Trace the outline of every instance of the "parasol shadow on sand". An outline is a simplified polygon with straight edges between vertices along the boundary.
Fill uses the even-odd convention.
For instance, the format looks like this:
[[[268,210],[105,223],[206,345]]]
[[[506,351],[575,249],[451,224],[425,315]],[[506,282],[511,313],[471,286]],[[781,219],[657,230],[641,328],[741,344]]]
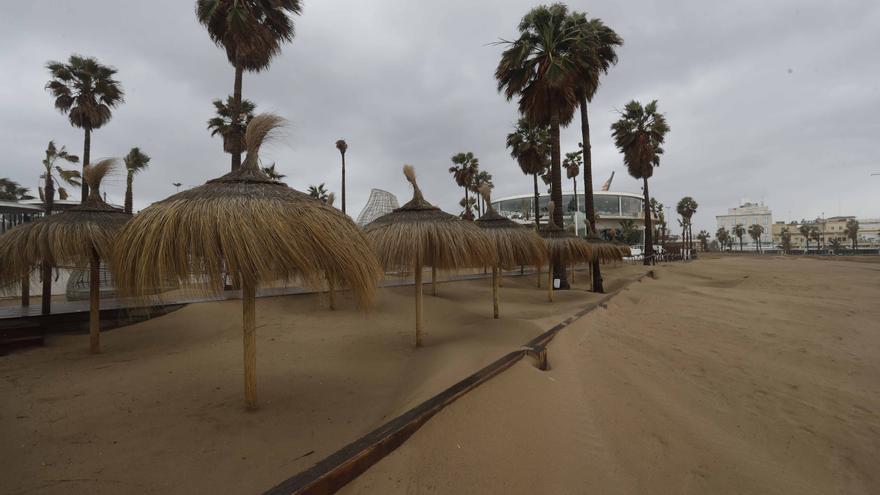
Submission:
[[[416,326],[416,347],[422,346],[423,310],[422,270],[426,266],[442,270],[491,266],[495,264],[495,251],[489,238],[472,222],[462,220],[441,210],[427,202],[417,184],[414,169],[409,165],[404,165],[404,174],[414,189],[413,198],[410,202],[375,220],[365,227],[366,234],[376,252],[380,262],[386,270],[413,270],[415,280]]]
[[[548,205],[548,223],[540,228],[538,233],[546,242],[551,262],[556,259],[560,260],[563,266],[573,263],[594,261],[596,256],[590,244],[577,236],[556,225],[553,219],[554,202],[550,201]],[[548,299],[551,303],[553,299],[553,269],[548,271]]]
[[[309,286],[319,287],[328,282],[336,287],[349,286],[362,308],[371,305],[382,273],[363,232],[342,212],[268,177],[259,167],[259,149],[285,122],[273,114],[261,114],[252,119],[246,130],[247,156],[240,168],[201,186],[178,193],[152,205],[138,213],[120,234],[113,262],[117,285],[120,290],[137,297],[148,297],[150,293],[172,281],[187,289],[214,295],[223,293],[225,274],[233,274],[241,283],[242,298],[245,402],[249,409],[257,408],[256,371],[256,288],[269,282],[299,280]]]
[[[132,216],[109,205],[100,197],[100,183],[117,165],[117,159],[110,158],[99,161],[86,167],[84,171],[84,180],[89,185],[90,194],[84,203],[60,213],[46,216],[36,221],[11,230],[0,238],[0,257],[7,268],[0,273],[0,284],[14,282],[15,277],[18,281],[34,267],[46,262],[51,266],[63,265],[90,266],[89,288],[90,292],[90,350],[94,353],[100,352],[100,260],[109,260],[112,255],[115,236]]]
[[[500,273],[501,269],[511,269],[517,266],[528,265],[540,266],[548,260],[548,250],[545,241],[531,229],[523,226],[499,214],[492,205],[490,195],[490,188],[484,184],[479,191],[487,206],[487,211],[474,223],[488,235],[494,247],[496,255],[496,263],[492,268],[493,302],[493,318],[499,318],[499,297]]]

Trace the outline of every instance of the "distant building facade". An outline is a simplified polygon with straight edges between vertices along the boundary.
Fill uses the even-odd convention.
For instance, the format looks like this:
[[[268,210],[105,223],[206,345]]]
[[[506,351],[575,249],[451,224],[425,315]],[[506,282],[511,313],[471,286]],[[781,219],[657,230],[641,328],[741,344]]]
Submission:
[[[815,227],[819,236],[818,243],[814,238],[809,239],[810,250],[823,248],[833,240],[838,240],[844,247],[850,247],[853,241],[846,236],[846,225],[851,219],[856,219],[859,223],[857,246],[869,248],[880,244],[880,218],[857,219],[853,216],[836,216],[825,218],[818,218],[814,220],[802,220],[798,222],[776,222],[773,226],[773,241],[775,245],[781,246],[783,229],[787,228],[791,236],[791,244],[793,249],[804,249],[807,245],[807,239],[799,232],[803,225]]]
[[[716,222],[717,228],[725,228],[733,237],[733,232],[736,225],[742,225],[746,232],[743,238],[743,245],[744,249],[755,249],[754,241],[748,233],[749,226],[756,224],[764,228],[760,241],[767,248],[773,240],[773,229],[772,212],[768,206],[743,200],[740,205],[734,208],[729,208],[727,214],[719,215],[716,216]],[[734,244],[739,246],[739,239],[735,237]]]
[[[370,223],[376,219],[398,208],[399,206],[397,198],[391,193],[387,191],[379,189],[372,189],[366,204],[357,217],[356,224],[362,227]]]

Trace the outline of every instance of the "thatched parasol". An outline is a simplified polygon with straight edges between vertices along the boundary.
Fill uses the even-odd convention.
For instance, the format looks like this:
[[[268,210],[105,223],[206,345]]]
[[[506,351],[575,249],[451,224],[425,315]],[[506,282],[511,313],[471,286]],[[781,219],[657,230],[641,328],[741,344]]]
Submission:
[[[548,221],[546,225],[542,226],[538,233],[546,241],[549,253],[550,260],[560,259],[563,266],[572,263],[593,261],[595,254],[587,242],[554,223],[553,218],[554,202],[550,201],[548,205]],[[552,281],[553,271],[551,267],[548,271],[548,300],[552,302],[553,294],[553,285]]]
[[[152,205],[137,214],[120,234],[114,259],[117,285],[123,291],[142,297],[173,279],[184,287],[216,294],[223,292],[225,274],[230,274],[240,280],[242,291],[245,400],[249,408],[256,408],[255,342],[256,287],[271,281],[299,279],[318,288],[327,280],[339,287],[346,285],[351,288],[362,305],[370,303],[381,275],[380,269],[364,235],[351,219],[338,210],[269,178],[258,166],[259,147],[284,123],[282,118],[269,114],[262,114],[253,118],[246,129],[247,157],[239,169],[198,187],[178,193]]]
[[[90,350],[95,353],[100,352],[99,316],[100,280],[100,260],[111,258],[114,238],[131,216],[105,203],[100,195],[100,186],[103,179],[116,165],[117,159],[105,159],[86,167],[83,178],[89,184],[90,194],[84,203],[58,214],[51,215],[6,233],[0,241],[0,256],[7,268],[0,277],[21,277],[33,267],[48,261],[50,265],[67,264],[77,266],[90,266]]]
[[[531,228],[527,228],[497,213],[491,203],[490,190],[487,185],[483,185],[479,191],[487,206],[487,211],[475,222],[490,238],[495,248],[497,259],[496,264],[492,267],[493,285],[493,314],[495,319],[499,318],[499,273],[501,269],[510,269],[516,266],[527,265],[541,266],[547,259],[548,253],[546,243]]]
[[[416,346],[422,346],[422,270],[424,266],[445,270],[453,270],[470,267],[483,267],[495,264],[494,249],[490,240],[473,222],[465,221],[442,211],[425,200],[416,182],[415,173],[411,165],[404,165],[404,173],[414,190],[413,200],[372,222],[364,228],[385,270],[394,269],[414,270],[416,298]]]

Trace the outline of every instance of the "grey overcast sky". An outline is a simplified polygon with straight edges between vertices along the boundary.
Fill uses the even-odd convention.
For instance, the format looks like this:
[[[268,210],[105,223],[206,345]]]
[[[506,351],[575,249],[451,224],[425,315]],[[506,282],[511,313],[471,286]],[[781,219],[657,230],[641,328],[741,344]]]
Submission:
[[[657,99],[671,126],[665,158],[652,180],[651,193],[668,206],[691,194],[700,204],[695,227],[715,232],[715,216],[745,197],[771,206],[775,221],[835,215],[880,216],[880,182],[877,146],[880,131],[880,3],[875,0],[620,1],[568,2],[569,7],[603,19],[625,39],[618,64],[604,80],[591,108],[595,185],[617,171],[612,190],[640,193],[640,183],[628,177],[610,138],[609,126],[626,101]],[[297,190],[324,181],[332,191],[340,190],[338,137],[348,140],[348,213],[357,215],[372,187],[388,189],[404,201],[412,194],[400,171],[404,162],[414,164],[427,199],[452,212],[462,194],[447,172],[453,153],[473,150],[484,169],[495,175],[495,197],[530,192],[530,183],[504,149],[505,137],[517,117],[516,107],[497,93],[493,73],[502,47],[490,45],[500,37],[512,38],[521,17],[536,1],[305,1],[303,16],[296,19],[297,35],[266,72],[244,75],[244,96],[256,102],[259,110],[276,112],[291,121],[285,139],[264,150],[263,161],[273,162]],[[135,207],[139,209],[174,192],[173,181],[192,187],[228,171],[229,159],[204,127],[213,110],[211,100],[231,93],[234,72],[195,18],[192,0],[117,1],[113,0],[3,2],[0,18],[0,145],[5,152],[1,173],[33,189],[37,183],[39,162],[50,138],[81,155],[83,135],[55,110],[44,86],[48,78],[45,63],[79,53],[116,67],[127,98],[108,125],[92,134],[92,157],[122,156],[135,145],[152,156],[151,168],[135,181]],[[562,130],[563,152],[575,150],[580,139],[578,126]],[[121,202],[125,181],[120,173],[106,189],[112,201]]]

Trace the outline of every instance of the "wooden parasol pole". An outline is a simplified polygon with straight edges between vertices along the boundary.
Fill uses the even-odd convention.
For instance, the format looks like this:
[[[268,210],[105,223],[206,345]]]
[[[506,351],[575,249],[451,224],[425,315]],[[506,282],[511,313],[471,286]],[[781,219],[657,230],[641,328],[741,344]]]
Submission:
[[[336,310],[335,297],[335,290],[332,278],[328,278],[328,284],[329,306],[329,310]]]
[[[574,283],[575,281],[575,276],[576,264],[574,261],[571,266],[571,282]]]
[[[433,296],[437,296],[437,292],[436,273],[436,268],[432,265],[431,272],[431,282],[432,294]]]
[[[28,274],[22,277],[21,288],[21,306],[30,306],[30,288],[29,284],[30,280],[30,276],[28,272]]]
[[[100,260],[96,251],[93,248],[90,259],[90,277],[89,281],[90,297],[90,321],[89,325],[90,333],[90,352],[95,353],[100,353],[100,311],[99,307],[100,295]]]
[[[541,265],[536,265],[536,274],[537,284],[537,288],[541,289]]]
[[[553,302],[553,274],[552,265],[548,267],[548,298],[549,302]]]
[[[493,266],[492,270],[493,292],[493,315],[494,319],[498,319],[499,317],[499,270],[497,266]]]
[[[254,282],[247,277],[241,276],[242,294],[243,331],[244,369],[244,387],[246,407],[252,410],[257,408],[256,369],[256,353],[255,330],[256,319],[255,296],[255,289]]]
[[[423,309],[422,277],[422,272],[423,266],[420,258],[416,261],[415,270],[415,287],[416,309],[416,347],[422,347]]]

